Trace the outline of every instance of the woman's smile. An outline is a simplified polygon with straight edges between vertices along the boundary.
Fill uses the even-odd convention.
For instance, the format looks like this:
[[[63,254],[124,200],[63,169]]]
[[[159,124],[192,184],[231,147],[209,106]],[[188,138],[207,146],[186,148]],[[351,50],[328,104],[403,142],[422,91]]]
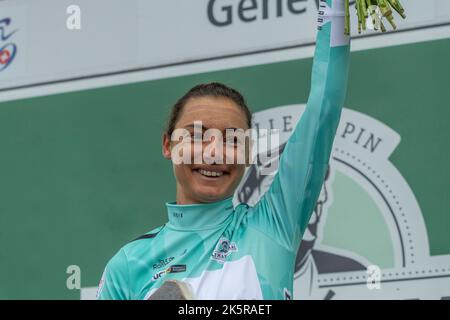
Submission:
[[[193,173],[197,175],[207,179],[211,181],[220,180],[220,178],[225,178],[230,173],[230,169],[227,168],[223,166],[215,165],[205,165],[203,166],[199,166],[192,168]]]
[[[173,160],[180,156],[182,162],[174,161],[174,172],[177,182],[177,203],[181,204],[202,203],[219,201],[232,196],[245,171],[246,163],[240,163],[238,144],[228,144],[224,138],[223,132],[230,128],[240,129],[244,132],[249,129],[247,116],[233,100],[221,97],[208,96],[193,98],[187,101],[181,113],[174,126],[175,130],[179,129],[188,131],[190,137],[194,137],[194,140],[188,141],[173,139],[166,134],[163,144],[165,157]],[[215,130],[222,133],[222,137],[211,141],[207,139],[199,144],[199,148],[194,147],[196,135],[192,131],[193,126],[195,130],[195,123],[201,123],[201,134],[206,135],[207,130]],[[201,156],[198,165],[196,161],[199,155]],[[221,146],[224,150],[219,150]]]

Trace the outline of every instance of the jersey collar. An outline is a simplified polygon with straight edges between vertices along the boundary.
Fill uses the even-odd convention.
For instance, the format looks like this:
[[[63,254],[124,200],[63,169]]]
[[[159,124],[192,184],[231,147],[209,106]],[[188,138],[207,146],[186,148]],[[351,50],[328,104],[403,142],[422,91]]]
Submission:
[[[169,226],[176,229],[189,230],[194,230],[209,229],[220,226],[234,211],[232,200],[232,197],[220,201],[203,204],[199,204],[179,205],[174,202],[166,203],[167,211],[168,209]]]

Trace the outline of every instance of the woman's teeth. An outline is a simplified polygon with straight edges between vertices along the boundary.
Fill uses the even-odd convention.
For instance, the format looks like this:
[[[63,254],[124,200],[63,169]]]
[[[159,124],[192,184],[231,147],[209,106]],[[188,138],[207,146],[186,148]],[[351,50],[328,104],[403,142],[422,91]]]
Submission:
[[[199,172],[201,174],[204,176],[211,177],[219,177],[223,175],[223,172],[208,171],[203,169],[200,169]]]

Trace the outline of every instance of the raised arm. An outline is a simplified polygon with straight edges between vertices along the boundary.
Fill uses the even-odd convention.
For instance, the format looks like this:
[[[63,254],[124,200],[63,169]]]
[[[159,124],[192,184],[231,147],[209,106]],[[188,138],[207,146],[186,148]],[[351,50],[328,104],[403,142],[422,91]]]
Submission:
[[[306,109],[295,129],[288,141],[279,163],[279,169],[269,189],[253,209],[254,211],[249,216],[250,221],[254,223],[255,227],[268,234],[291,250],[297,250],[319,195],[328,166],[330,154],[346,93],[349,64],[350,46],[350,38],[344,35],[344,27],[345,15],[344,0],[320,1],[319,24],[315,54],[313,63],[311,88]]]

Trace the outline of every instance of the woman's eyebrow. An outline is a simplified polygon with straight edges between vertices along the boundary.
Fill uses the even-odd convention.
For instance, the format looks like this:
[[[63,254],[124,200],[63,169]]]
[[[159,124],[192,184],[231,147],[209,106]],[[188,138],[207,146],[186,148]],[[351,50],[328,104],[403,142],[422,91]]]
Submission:
[[[192,122],[191,124],[185,125],[184,128],[192,128],[199,127],[203,129],[209,129],[203,125],[194,125]]]
[[[199,125],[189,124],[183,127],[186,129],[192,128],[199,127],[203,130],[208,130],[208,128],[202,125]]]
[[[202,131],[205,131],[211,129],[207,127],[202,125],[201,126],[197,125],[197,126],[193,124],[189,124],[183,127],[186,129],[191,129],[197,127],[201,127]],[[234,132],[238,130],[243,130],[245,129],[234,127],[227,127],[220,131],[224,133],[227,133],[228,130],[230,130]]]

